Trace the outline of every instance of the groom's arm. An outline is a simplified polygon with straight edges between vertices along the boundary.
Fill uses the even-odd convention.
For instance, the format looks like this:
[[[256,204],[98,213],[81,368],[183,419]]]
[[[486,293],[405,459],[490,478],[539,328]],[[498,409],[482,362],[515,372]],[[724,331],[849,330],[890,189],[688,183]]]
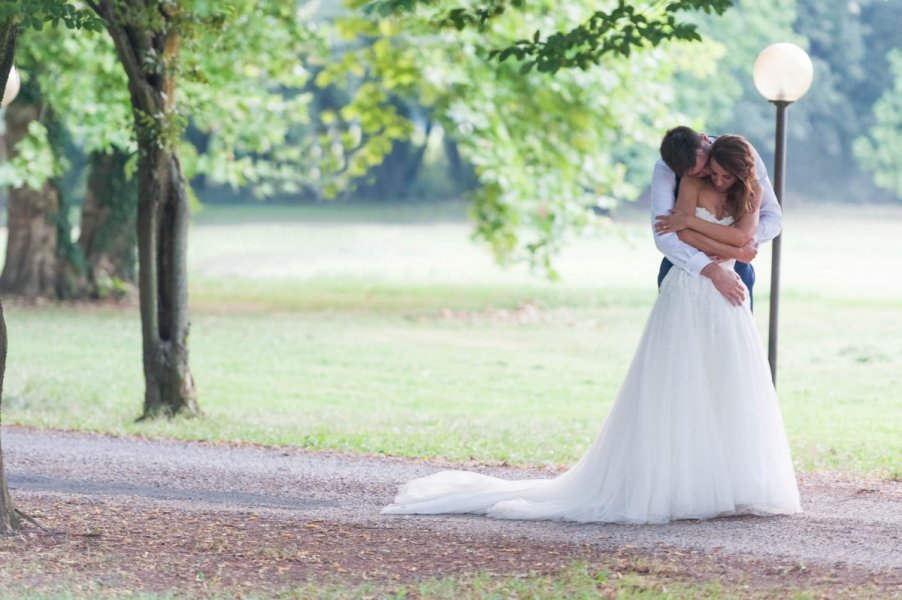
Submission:
[[[675,204],[674,195],[676,184],[676,178],[674,172],[660,159],[656,162],[653,174],[650,193],[651,199],[651,222],[655,243],[660,252],[666,256],[674,265],[697,277],[705,267],[711,263],[711,259],[703,252],[684,242],[673,232],[659,234],[655,232],[656,217],[669,215]]]
[[[759,221],[755,239],[759,244],[769,242],[780,234],[783,224],[783,217],[782,210],[778,202],[765,165],[755,149],[753,148],[755,159],[758,181],[761,186],[762,192]]]

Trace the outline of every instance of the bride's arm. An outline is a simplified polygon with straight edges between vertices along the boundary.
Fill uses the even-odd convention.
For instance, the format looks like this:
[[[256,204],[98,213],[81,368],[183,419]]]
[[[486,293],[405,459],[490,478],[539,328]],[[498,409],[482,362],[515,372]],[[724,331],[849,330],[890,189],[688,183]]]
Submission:
[[[682,210],[679,205],[673,215],[659,219],[659,226],[665,231],[674,231],[678,232],[688,229],[698,232],[713,240],[739,248],[745,245],[754,238],[758,223],[761,188],[757,185],[754,207],[737,222],[729,226],[715,223],[696,217],[694,213],[694,205],[691,212]]]
[[[672,212],[675,213],[694,215],[698,200],[699,186],[699,180],[692,177],[684,177],[681,182],[678,197]],[[657,217],[660,219],[669,217]]]
[[[710,256],[716,256],[724,258],[735,258],[740,248],[726,243],[721,242],[689,228],[678,231],[677,235],[679,239]]]
[[[718,257],[724,259],[736,259],[742,262],[750,262],[757,256],[757,243],[751,242],[742,247],[738,247],[715,240],[691,229],[683,229],[677,233],[678,238],[682,241],[712,257]]]

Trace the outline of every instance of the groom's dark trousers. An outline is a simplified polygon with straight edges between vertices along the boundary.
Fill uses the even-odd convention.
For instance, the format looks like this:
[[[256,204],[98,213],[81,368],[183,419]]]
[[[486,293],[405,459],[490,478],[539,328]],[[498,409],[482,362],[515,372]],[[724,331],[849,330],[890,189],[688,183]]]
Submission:
[[[734,269],[749,290],[750,308],[753,308],[753,296],[752,292],[755,281],[755,272],[751,264],[736,261]],[[657,283],[659,288],[667,274],[673,266],[672,262],[668,258],[664,258],[660,266]]]

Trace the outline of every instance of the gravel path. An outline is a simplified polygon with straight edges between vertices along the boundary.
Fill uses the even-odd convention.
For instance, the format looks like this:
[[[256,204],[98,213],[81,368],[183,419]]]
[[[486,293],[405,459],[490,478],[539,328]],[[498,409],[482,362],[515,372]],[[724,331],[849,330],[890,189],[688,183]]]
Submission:
[[[503,540],[514,539],[541,542],[588,543],[603,549],[666,547],[763,559],[779,564],[804,564],[902,573],[902,482],[846,479],[835,475],[801,475],[800,484],[804,514],[790,517],[741,517],[648,526],[499,521],[475,516],[380,516],[379,508],[390,501],[399,483],[438,470],[441,465],[390,458],[362,457],[281,449],[144,440],[4,427],[3,444],[10,486],[14,491],[71,494],[101,497],[133,498],[218,511],[251,511],[261,514],[288,514],[310,519],[396,530],[432,531]],[[484,468],[482,472],[513,478],[549,475],[524,469]]]

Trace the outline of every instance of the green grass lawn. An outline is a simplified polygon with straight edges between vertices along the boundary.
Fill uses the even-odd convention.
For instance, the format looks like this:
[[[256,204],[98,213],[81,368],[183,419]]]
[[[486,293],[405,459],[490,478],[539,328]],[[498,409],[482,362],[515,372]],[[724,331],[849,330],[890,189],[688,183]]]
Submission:
[[[4,407],[5,423],[170,437],[296,445],[361,452],[527,464],[570,464],[591,443],[622,380],[656,293],[654,281],[658,263],[644,214],[630,211],[617,227],[605,226],[586,239],[576,240],[560,260],[561,282],[549,283],[520,268],[504,271],[495,266],[486,251],[468,240],[469,228],[455,205],[361,208],[338,206],[208,208],[198,215],[191,232],[191,362],[205,418],[135,424],[143,399],[137,307],[6,306],[10,343]],[[902,287],[897,268],[902,261],[902,209],[810,208],[788,211],[784,242],[778,391],[797,466],[802,470],[829,469],[902,477]],[[770,249],[758,256],[757,322],[766,331]]]

